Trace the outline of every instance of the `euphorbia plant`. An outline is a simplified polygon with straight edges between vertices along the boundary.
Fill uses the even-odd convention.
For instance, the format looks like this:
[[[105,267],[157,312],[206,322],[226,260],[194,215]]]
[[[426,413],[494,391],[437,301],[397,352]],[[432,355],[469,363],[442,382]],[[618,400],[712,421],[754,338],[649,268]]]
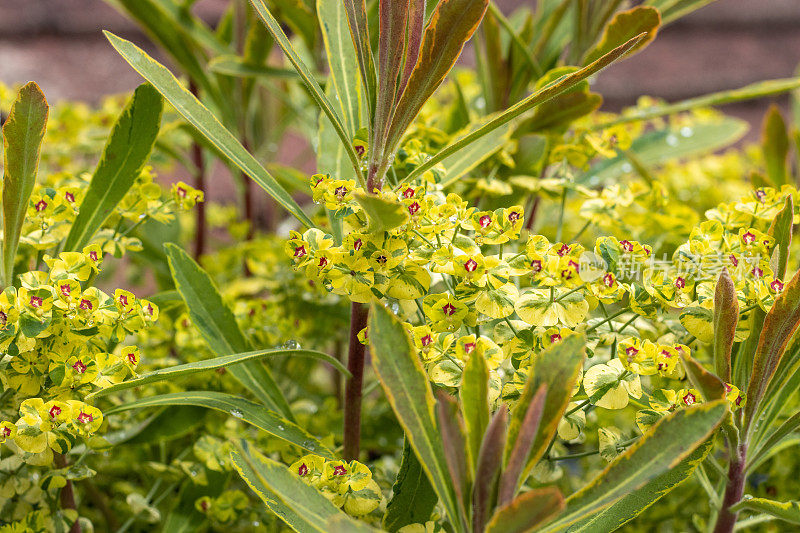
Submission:
[[[768,177],[749,195],[709,211],[705,223],[692,208],[679,208],[651,169],[669,157],[727,145],[741,133],[741,124],[698,107],[793,89],[796,79],[670,105],[647,102],[620,115],[591,114],[599,103],[585,79],[651,38],[660,22],[659,11],[649,6],[615,13],[618,2],[596,14],[585,2],[561,2],[565,10],[575,3],[569,66],[559,66],[562,10],[537,15],[541,38],[515,28],[494,9],[493,15],[509,34],[508,65],[522,51],[535,84],[531,96],[523,97],[529,82],[484,83],[478,91],[459,78],[446,87],[452,99],[432,97],[486,11],[487,2],[443,0],[429,13],[420,2],[377,2],[378,60],[373,59],[367,3],[322,1],[317,4],[331,74],[324,90],[263,2],[252,4],[320,107],[320,173],[311,177],[309,191],[329,220],[308,217],[293,198],[170,73],[129,42],[109,35],[112,44],[226,157],[255,180],[304,225],[286,241],[287,257],[314,287],[352,303],[341,455],[333,443],[312,438],[298,423],[274,376],[251,360],[265,354],[255,351],[208,275],[174,246],[167,251],[177,290],[210,349],[226,358],[158,372],[107,392],[244,361],[247,366],[230,370],[261,404],[221,392],[178,392],[127,402],[118,411],[151,406],[200,405],[229,413],[303,452],[279,463],[244,441],[232,455],[235,468],[275,514],[298,531],[362,530],[378,524],[391,531],[448,528],[456,531],[618,528],[696,472],[712,502],[717,496],[703,465],[720,462],[712,450],[719,425],[731,443],[730,497],[719,503],[718,528],[733,528],[732,505],[742,494],[742,431],[768,385],[763,378],[774,364],[753,344],[761,315],[787,307],[783,267],[770,256],[787,257],[786,219],[795,216],[791,206],[769,230],[775,215],[797,195],[770,157]],[[366,343],[373,347],[373,367],[408,441],[394,494],[384,514],[373,481],[380,477],[359,461],[360,420]],[[720,354],[731,347],[731,328],[741,361],[717,379],[696,362],[713,339]],[[555,482],[560,465],[598,454],[610,465],[587,485],[577,476]],[[717,277],[713,261],[731,271],[720,286],[720,311],[712,311]],[[198,500],[201,509],[231,505],[232,497]],[[591,242],[583,236],[611,227],[618,236],[603,235]],[[543,216],[536,208],[549,197],[557,199]],[[590,437],[592,449],[568,454]],[[499,42],[486,27],[487,50]],[[669,252],[671,259],[655,265],[655,254]],[[596,447],[587,423],[598,424]],[[656,244],[645,242],[656,225]],[[747,329],[730,326],[736,316]],[[536,502],[560,511],[544,512]]]

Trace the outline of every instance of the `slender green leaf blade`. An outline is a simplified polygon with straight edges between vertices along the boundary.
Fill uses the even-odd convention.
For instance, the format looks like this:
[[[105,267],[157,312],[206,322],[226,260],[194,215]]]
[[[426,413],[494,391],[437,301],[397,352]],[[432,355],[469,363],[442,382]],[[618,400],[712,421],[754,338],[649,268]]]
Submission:
[[[252,401],[230,394],[212,391],[186,391],[138,399],[112,408],[104,413],[109,415],[133,409],[181,405],[200,406],[221,411],[252,425],[276,437],[310,452],[331,459],[335,457],[332,452],[320,441],[298,425]]]
[[[776,279],[783,279],[787,270],[789,255],[789,251],[792,239],[794,208],[792,194],[786,196],[784,207],[776,216],[771,223],[768,234],[775,238],[775,250],[771,266],[775,275]]]
[[[639,35],[605,55],[601,58],[587,66],[571,74],[565,76],[547,85],[519,102],[500,114],[483,126],[442,149],[436,154],[409,174],[403,181],[404,183],[419,177],[446,158],[451,156],[498,128],[506,124],[539,105],[571,89],[587,78],[595,74],[619,59],[645,36]]]
[[[259,77],[283,79],[299,79],[296,71],[292,69],[262,65],[251,64],[244,58],[232,55],[224,55],[216,57],[210,61],[207,68],[212,72],[229,76],[246,78]]]
[[[366,5],[365,0],[342,0],[347,12],[347,19],[354,47],[356,51],[361,79],[366,95],[370,124],[375,111],[377,89],[377,81],[376,72],[369,34]]]
[[[441,161],[445,171],[441,184],[442,188],[448,187],[482,163],[505,146],[510,139],[514,129],[514,124],[507,124],[490,132],[464,149]]]
[[[746,510],[762,513],[766,513],[779,519],[796,525],[800,525],[800,502],[796,501],[780,502],[763,498],[757,498],[747,497],[730,508],[734,512]]]
[[[210,277],[184,250],[173,244],[166,244],[165,249],[175,285],[186,305],[193,323],[209,346],[216,354],[221,356],[252,351],[250,345],[244,336],[232,312],[223,300],[217,288]],[[285,415],[289,418],[293,418],[287,402],[268,370],[257,361],[250,361],[231,367],[230,372],[235,377],[270,408]]]
[[[315,226],[292,198],[269,173],[239,142],[205,106],[173,76],[171,72],[132,43],[109,32],[104,32],[110,43],[131,66],[153,85],[176,110],[220,151],[232,163],[257,183],[282,206],[308,228]]]
[[[757,411],[767,387],[779,364],[785,350],[795,332],[800,324],[800,270],[792,279],[775,299],[775,303],[766,315],[755,354],[747,392],[747,403],[745,407],[745,417],[748,427],[752,424],[754,415]]]
[[[402,461],[393,489],[393,496],[387,505],[382,521],[382,526],[386,531],[393,533],[407,525],[417,523],[425,523],[430,517],[436,505],[438,498],[419,461],[407,441],[404,445]]]
[[[562,341],[554,344],[537,356],[529,372],[529,377],[521,396],[512,412],[505,452],[505,462],[508,463],[515,445],[523,429],[525,417],[535,395],[542,385],[548,386],[544,408],[535,438],[520,478],[524,479],[544,453],[554,435],[572,396],[574,388],[582,368],[585,355],[585,337],[582,333],[563,337]]]
[[[373,302],[370,309],[368,327],[373,367],[381,383],[388,400],[406,434],[409,441],[444,506],[447,513],[457,531],[463,531],[459,516],[454,487],[444,455],[443,445],[438,433],[434,411],[435,402],[430,384],[412,343],[401,323],[382,305]]]
[[[88,244],[135,182],[153,150],[160,127],[163,108],[163,100],[157,90],[146,82],[138,87],[117,120],[104,148],[102,156],[95,171],[65,243],[64,250],[71,251],[79,249]]]
[[[593,513],[570,527],[570,532],[576,533],[580,532],[589,533],[600,531],[614,531],[640,514],[666,494],[690,478],[698,466],[713,448],[713,439],[709,439],[700,446],[690,455],[684,459],[675,467],[654,478],[641,487],[629,493],[603,509]]]
[[[714,334],[714,355],[715,369],[718,376],[727,383],[731,383],[731,356],[735,333],[739,318],[739,309],[735,286],[731,277],[726,268],[723,267],[715,289],[713,322]]]
[[[653,426],[634,444],[612,462],[586,486],[568,498],[565,511],[554,521],[541,531],[563,531],[572,525],[593,515],[618,499],[643,486],[649,481],[671,470],[696,449],[715,431],[728,412],[726,400],[718,400],[674,412],[663,418]]]
[[[312,97],[324,114],[328,117],[344,146],[357,176],[361,177],[360,162],[353,146],[351,137],[347,134],[340,116],[326,96],[308,68],[294,49],[285,33],[262,0],[250,0],[256,12],[266,26],[268,30],[294,67],[308,89]]]
[[[94,392],[88,395],[87,399],[111,394],[124,390],[166,380],[171,380],[193,374],[226,367],[270,357],[278,356],[305,357],[326,362],[332,365],[346,376],[350,374],[339,360],[325,353],[311,350],[273,349],[254,351],[218,357],[156,370]]]
[[[766,165],[767,177],[776,188],[788,183],[787,159],[790,143],[785,122],[778,107],[773,104],[765,116],[762,131],[762,148]]]
[[[2,129],[4,148],[4,165],[2,198],[3,204],[3,251],[2,266],[4,287],[13,283],[13,269],[21,232],[30,199],[37,176],[42,142],[46,127],[49,110],[44,94],[36,83],[30,82],[20,89]]]
[[[472,521],[473,531],[483,531],[491,516],[496,501],[497,483],[502,467],[504,449],[506,445],[507,433],[507,425],[509,413],[506,405],[502,404],[488,425],[480,448],[474,480],[472,496],[473,522]]]
[[[467,434],[467,444],[468,452],[471,462],[471,470],[476,471],[481,444],[490,419],[489,400],[489,373],[486,359],[474,351],[467,361],[463,370],[460,392],[460,401]]]

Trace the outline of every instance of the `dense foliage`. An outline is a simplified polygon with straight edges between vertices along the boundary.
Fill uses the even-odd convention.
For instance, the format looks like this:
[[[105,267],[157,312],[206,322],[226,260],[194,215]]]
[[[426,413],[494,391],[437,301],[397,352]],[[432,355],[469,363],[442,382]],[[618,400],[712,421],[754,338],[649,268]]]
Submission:
[[[663,26],[709,2],[703,0],[628,2],[544,1],[506,16],[488,0],[326,0],[233,2],[213,30],[193,14],[191,0],[107,0],[140,24],[180,69],[187,85],[134,44],[108,32],[109,43],[147,80],[127,99],[110,98],[96,109],[77,103],[48,104],[36,83],[0,90],[0,111],[4,116],[2,290],[0,303],[0,531],[240,531],[357,532],[689,531],[780,530],[800,523],[797,478],[800,288],[793,229],[800,216],[797,176],[800,165],[800,79],[773,80],[672,104],[646,97],[619,113],[604,112],[591,83],[596,72],[643,49]],[[792,122],[775,106],[765,116],[761,144],[733,147],[749,127],[713,106],[794,91]],[[238,185],[240,201],[232,206],[206,202],[205,188],[215,161],[225,164]],[[302,139],[316,160],[316,171],[277,163],[285,139]],[[256,217],[254,183],[268,193],[265,214]],[[469,41],[477,67],[454,66]],[[163,175],[185,176],[167,187]]]

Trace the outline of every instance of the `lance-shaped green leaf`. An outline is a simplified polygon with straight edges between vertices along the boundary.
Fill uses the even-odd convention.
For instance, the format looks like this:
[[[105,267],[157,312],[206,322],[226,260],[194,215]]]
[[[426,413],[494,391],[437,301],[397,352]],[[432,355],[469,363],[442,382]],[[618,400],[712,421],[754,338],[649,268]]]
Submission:
[[[544,453],[554,435],[572,396],[583,364],[585,353],[585,336],[581,334],[572,334],[565,337],[545,350],[536,357],[529,371],[529,377],[522,392],[521,396],[512,412],[505,455],[505,462],[508,467],[513,448],[523,431],[525,418],[535,395],[543,384],[548,385],[543,413],[541,417],[533,444],[519,478],[524,479]]]
[[[766,315],[753,361],[752,371],[747,390],[747,403],[745,407],[746,424],[749,428],[753,421],[753,416],[757,411],[768,385],[780,362],[782,356],[790,340],[800,324],[800,270],[777,296],[772,307]]]
[[[761,460],[775,447],[779,445],[785,438],[793,433],[800,428],[800,412],[797,412],[777,428],[767,437],[761,442],[757,442],[753,452],[747,463],[749,469],[753,466],[758,465]]]
[[[456,531],[464,531],[459,518],[455,489],[444,454],[444,450],[437,428],[434,412],[435,404],[432,389],[415,349],[404,327],[386,308],[378,303],[373,303],[370,308],[368,328],[373,367],[380,381],[387,398],[410,443],[437,493]]]
[[[792,195],[787,195],[783,209],[778,213],[771,223],[768,234],[775,238],[775,249],[772,260],[771,265],[777,279],[782,279],[785,275],[788,263],[790,245],[792,240],[794,208]]]
[[[574,533],[591,533],[601,531],[615,531],[620,527],[640,514],[663,496],[683,483],[691,477],[697,467],[713,448],[713,439],[709,439],[697,448],[694,452],[684,459],[675,467],[654,478],[641,487],[629,493],[603,509],[570,526],[569,530]]]
[[[211,349],[220,356],[252,351],[251,347],[241,330],[231,310],[223,300],[217,288],[208,274],[181,248],[173,244],[166,244],[165,249],[176,288],[186,304],[191,320]],[[231,367],[230,373],[270,408],[288,417],[293,418],[286,400],[267,368],[257,361],[250,361]]]
[[[295,423],[265,408],[261,405],[244,398],[225,393],[210,391],[187,391],[183,392],[159,395],[143,398],[119,405],[107,410],[104,414],[109,415],[133,409],[182,405],[199,406],[220,411],[243,421],[276,437],[310,452],[331,459],[335,458],[333,452],[317,439]]]
[[[225,55],[216,57],[210,61],[207,67],[209,71],[234,77],[251,78],[256,78],[299,79],[297,72],[293,69],[263,65],[253,64],[242,57],[231,55]]]
[[[490,132],[464,149],[453,155],[444,159],[441,163],[445,170],[440,187],[445,188],[453,184],[466,174],[482,163],[506,145],[509,141],[514,129],[514,124],[506,124],[506,125]],[[469,127],[472,130],[479,128],[480,124]]]
[[[544,527],[541,531],[562,531],[580,521],[592,516],[610,504],[674,468],[704,442],[716,429],[728,412],[726,400],[716,400],[671,413],[656,423],[634,444],[612,462],[586,486],[568,498],[565,510],[555,521]]]
[[[278,463],[256,451],[251,449],[248,443],[242,440],[237,448],[231,452],[231,458],[234,466],[241,477],[270,510],[294,530],[301,533],[313,532],[329,533],[328,522],[337,519],[345,520],[351,531],[357,533],[375,531],[364,523],[351,518],[335,506],[315,488],[307,484],[289,470],[285,465]]]
[[[333,83],[335,94],[335,100],[339,104],[343,125],[351,140],[361,127],[367,124],[367,116],[362,117],[362,110],[367,109],[362,84],[359,78],[353,75],[358,64],[357,56],[350,39],[345,4],[342,0],[317,0],[317,12],[327,58],[330,75],[329,81]]]
[[[489,423],[481,444],[474,480],[472,497],[473,513],[473,531],[482,531],[490,519],[496,503],[499,476],[502,468],[504,450],[506,443],[507,436],[508,410],[506,405],[502,404]]]
[[[369,33],[365,0],[342,0],[347,13],[347,19],[354,47],[356,51],[361,79],[366,95],[370,124],[374,115],[376,103],[377,85],[376,72]]]
[[[64,246],[67,251],[78,250],[88,244],[94,235],[98,231],[133,185],[151,154],[159,131],[163,109],[163,101],[157,90],[146,82],[138,87],[117,120],[104,148],[103,153],[89,185]]]
[[[488,381],[489,383],[489,372],[485,358],[474,351],[466,362],[462,375],[460,390],[460,401],[467,437],[467,447],[472,471],[476,471],[481,444],[490,419]]]
[[[373,194],[369,194],[361,191],[354,192],[354,198],[359,204],[367,215],[368,221],[367,232],[372,234],[379,233],[393,229],[406,223],[410,217],[407,208],[402,204],[395,200]]]
[[[563,510],[565,503],[561,492],[555,487],[545,487],[531,490],[519,496],[511,502],[497,510],[490,521],[486,530],[487,533],[525,533],[533,530],[539,525]]]
[[[716,106],[772,96],[788,92],[800,88],[800,77],[761,81],[736,89],[712,93],[670,104],[656,106],[631,112],[606,122],[602,122],[593,126],[594,129],[601,129],[618,124],[643,120],[648,120],[662,116],[670,115],[698,108]]]
[[[632,38],[643,33],[645,37],[641,40],[628,53],[628,57],[647,46],[655,37],[661,22],[661,16],[657,9],[646,6],[638,6],[629,10],[618,12],[606,26],[601,41],[585,56],[584,63],[591,63],[618,46],[623,44]]]
[[[3,251],[2,266],[4,287],[12,284],[14,264],[19,241],[29,202],[37,178],[42,141],[45,132],[49,110],[44,94],[36,83],[30,82],[20,89],[2,128],[4,165],[2,198],[3,206]]]
[[[340,116],[328,99],[312,74],[293,47],[277,21],[273,16],[262,0],[251,0],[251,3],[268,30],[302,79],[314,101],[330,121],[343,144],[357,176],[362,180],[362,176],[359,159],[352,144],[352,140],[345,129]]]
[[[424,32],[417,61],[396,107],[386,143],[387,153],[391,153],[421,108],[443,81],[459,57],[464,46],[479,25],[487,9],[488,0],[442,0],[436,7]]]
[[[387,531],[392,533],[409,524],[424,523],[429,519],[438,501],[436,494],[415,454],[406,440],[404,444],[402,460],[393,489],[393,496],[387,505],[382,521],[382,527]]]
[[[725,397],[725,385],[719,377],[705,369],[699,362],[690,355],[681,352],[681,359],[688,378],[692,384],[701,394],[706,401],[711,400],[721,399]]]
[[[683,159],[711,152],[734,143],[745,135],[749,127],[745,121],[725,116],[719,120],[694,124],[688,132],[688,137],[669,127],[648,132],[634,140],[628,152],[641,166],[648,168],[670,160]],[[591,183],[602,183],[607,180],[614,179],[622,173],[625,165],[630,165],[631,156],[621,155],[614,158],[605,160],[595,165],[582,176],[575,180],[582,183],[591,178]]]
[[[521,480],[522,475],[535,440],[544,411],[548,387],[547,383],[542,383],[537,390],[529,404],[525,413],[515,442],[508,442],[512,449],[501,477],[498,492],[498,506],[505,506],[511,504]]]
[[[325,353],[311,350],[289,349],[273,349],[269,350],[261,350],[218,357],[156,370],[94,392],[86,396],[87,399],[104,396],[128,389],[166,380],[173,380],[185,376],[249,362],[255,362],[265,358],[277,356],[300,357],[305,357],[329,363],[346,376],[350,376],[349,372],[339,360]]]
[[[726,268],[723,267],[716,286],[714,298],[713,326],[714,330],[714,362],[717,375],[727,383],[731,383],[731,353],[739,317],[739,309],[735,286]]]
[[[788,183],[787,158],[789,150],[789,139],[785,122],[778,107],[773,104],[765,115],[762,130],[762,148],[766,165],[767,177],[774,187],[779,187],[784,184]]]
[[[580,82],[597,73],[619,59],[645,35],[639,35],[605,55],[601,58],[587,66],[571,74],[565,76],[549,84],[512,106],[504,112],[498,115],[483,126],[442,149],[436,154],[409,174],[402,182],[409,182],[423,174],[448,157],[452,156],[492,131],[506,124],[539,105],[573,88]]]
[[[463,420],[460,415],[458,404],[454,398],[442,390],[438,390],[436,395],[437,399],[436,412],[437,421],[447,464],[455,491],[460,513],[459,520],[465,520],[467,515],[465,506],[469,493],[470,482],[467,464],[466,438]]]
[[[745,497],[743,500],[731,507],[731,511],[736,512],[746,510],[760,513],[764,513],[795,525],[800,525],[800,502],[796,501],[782,502],[761,498]]]
[[[206,138],[232,163],[251,178],[292,215],[309,228],[315,226],[292,198],[241,144],[203,104],[174,77],[171,72],[132,43],[109,32],[104,32],[107,38],[122,57],[141,75],[152,84],[179,113]]]

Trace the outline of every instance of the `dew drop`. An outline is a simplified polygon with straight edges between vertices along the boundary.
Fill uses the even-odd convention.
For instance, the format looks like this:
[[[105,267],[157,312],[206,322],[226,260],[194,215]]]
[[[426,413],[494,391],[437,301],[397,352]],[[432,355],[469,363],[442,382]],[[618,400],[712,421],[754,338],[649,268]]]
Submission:
[[[296,350],[300,348],[301,346],[299,342],[295,340],[291,339],[289,340],[288,340],[284,343],[283,348],[289,350]]]
[[[692,128],[685,126],[681,128],[680,133],[683,137],[687,138],[691,137],[694,133],[692,129]]]
[[[631,164],[626,162],[622,164],[621,169],[624,173],[628,173],[632,171],[633,169],[632,165]]]
[[[668,145],[673,147],[678,145],[678,138],[677,136],[673,134],[669,134],[666,138],[666,142]]]
[[[230,411],[230,413],[231,415],[237,418],[242,418],[243,416],[243,414],[241,410],[237,408],[235,408]]]

